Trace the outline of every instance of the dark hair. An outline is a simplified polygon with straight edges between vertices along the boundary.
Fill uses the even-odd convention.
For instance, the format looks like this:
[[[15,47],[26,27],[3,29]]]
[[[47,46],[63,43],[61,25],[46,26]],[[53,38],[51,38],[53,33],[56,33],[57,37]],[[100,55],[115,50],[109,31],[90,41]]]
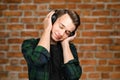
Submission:
[[[73,22],[76,27],[75,30],[76,32],[76,30],[80,24],[80,18],[78,14],[74,11],[65,9],[61,9],[59,10],[55,10],[56,15],[57,13],[57,18],[61,17],[62,15],[67,14],[69,15]]]

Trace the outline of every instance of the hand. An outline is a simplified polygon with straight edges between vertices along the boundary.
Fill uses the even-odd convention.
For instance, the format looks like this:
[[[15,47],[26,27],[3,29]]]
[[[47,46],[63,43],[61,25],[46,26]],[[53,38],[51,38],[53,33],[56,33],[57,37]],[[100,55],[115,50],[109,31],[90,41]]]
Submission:
[[[51,18],[54,13],[54,11],[51,11],[46,17],[43,22],[44,30],[49,31],[51,31],[52,27],[52,23]]]
[[[76,33],[72,36],[68,37],[62,41],[61,42],[62,45],[66,44],[64,43],[69,43],[71,41],[76,37],[77,33],[75,32]]]

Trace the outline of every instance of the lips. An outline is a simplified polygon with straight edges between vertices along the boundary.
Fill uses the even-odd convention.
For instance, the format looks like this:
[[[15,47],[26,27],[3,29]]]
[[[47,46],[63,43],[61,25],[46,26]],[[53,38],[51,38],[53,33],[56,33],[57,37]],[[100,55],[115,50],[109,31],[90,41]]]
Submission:
[[[58,35],[60,34],[56,32],[55,34],[55,38],[59,40],[60,38],[61,40],[61,35]]]

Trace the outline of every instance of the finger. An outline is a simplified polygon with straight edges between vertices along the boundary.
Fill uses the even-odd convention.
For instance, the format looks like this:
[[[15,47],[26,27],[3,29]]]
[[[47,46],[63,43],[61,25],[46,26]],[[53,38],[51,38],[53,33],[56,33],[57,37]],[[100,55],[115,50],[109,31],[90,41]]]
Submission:
[[[49,13],[48,13],[47,17],[49,18],[56,12],[53,10]]]

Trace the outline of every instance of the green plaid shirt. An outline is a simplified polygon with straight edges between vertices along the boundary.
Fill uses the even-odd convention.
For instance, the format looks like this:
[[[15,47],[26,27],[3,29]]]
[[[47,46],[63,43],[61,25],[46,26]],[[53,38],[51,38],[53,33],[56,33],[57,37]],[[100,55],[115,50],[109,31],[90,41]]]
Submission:
[[[50,73],[49,67],[51,66],[49,66],[50,62],[49,64],[50,60],[50,54],[45,48],[41,46],[37,46],[37,45],[39,41],[38,39],[27,39],[29,40],[25,40],[22,45],[22,52],[26,61],[28,66],[28,70],[29,80],[51,80],[49,79],[50,75],[49,73]],[[82,72],[81,67],[80,67],[78,58],[75,46],[72,44],[70,44],[70,47],[72,52],[75,59],[68,62],[68,63],[61,65],[62,66],[61,69],[63,73],[61,74],[65,74],[63,76],[63,79],[61,80],[79,80],[80,77]]]

